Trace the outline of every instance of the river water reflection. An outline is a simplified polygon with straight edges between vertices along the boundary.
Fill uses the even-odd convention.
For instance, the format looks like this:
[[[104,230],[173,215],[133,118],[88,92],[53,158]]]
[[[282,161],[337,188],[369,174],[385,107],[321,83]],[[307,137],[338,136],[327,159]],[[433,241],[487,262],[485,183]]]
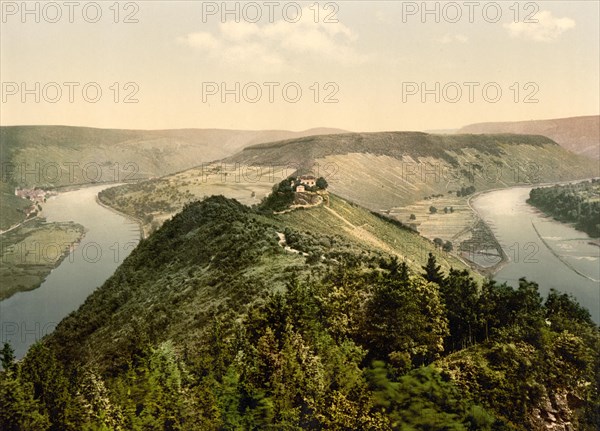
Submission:
[[[39,288],[32,291],[18,293],[0,303],[1,341],[9,341],[15,350],[16,358],[21,358],[35,341],[53,330],[60,320],[79,307],[91,293],[113,274],[116,269],[139,242],[140,230],[136,223],[96,203],[96,195],[103,189],[114,186],[105,184],[64,192],[49,199],[44,206],[43,213],[48,222],[61,221],[73,221],[86,227],[86,234],[82,241],[60,265],[52,271]]]
[[[540,292],[544,298],[551,288],[574,295],[582,305],[588,308],[595,322],[600,322],[600,247],[590,244],[591,238],[586,234],[544,215],[526,203],[531,187],[519,187],[485,193],[473,199],[471,203],[473,207],[490,227],[510,261],[493,278],[516,287],[521,276],[540,284]]]

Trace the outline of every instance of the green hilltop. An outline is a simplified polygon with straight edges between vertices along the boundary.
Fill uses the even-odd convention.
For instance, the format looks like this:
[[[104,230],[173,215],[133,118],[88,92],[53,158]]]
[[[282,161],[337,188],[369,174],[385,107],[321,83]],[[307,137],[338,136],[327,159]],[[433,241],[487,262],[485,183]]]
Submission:
[[[377,264],[382,257],[405,259],[409,268],[417,273],[427,261],[428,253],[433,252],[446,272],[451,267],[463,270],[469,267],[453,255],[437,249],[433,243],[409,229],[335,196],[330,196],[330,204],[278,215],[263,214],[224,197],[216,196],[190,205],[142,243],[136,252],[121,267],[98,294],[130,299],[121,307],[90,311],[88,307],[98,305],[95,293],[76,314],[93,319],[77,317],[73,328],[62,332],[76,316],[66,318],[56,332],[56,339],[69,338],[59,342],[57,346],[73,346],[83,358],[88,350],[97,362],[100,358],[97,351],[88,349],[85,345],[106,344],[117,353],[121,348],[117,339],[127,343],[131,334],[121,334],[128,326],[127,322],[134,315],[140,322],[155,319],[154,306],[160,308],[169,303],[183,301],[177,312],[188,317],[168,319],[173,323],[164,335],[169,337],[190,336],[194,329],[186,327],[192,315],[202,318],[247,305],[253,300],[253,296],[283,289],[291,272],[299,276],[320,274],[328,267],[342,264],[361,265],[365,263]],[[279,242],[278,233],[284,234],[286,245],[298,252],[287,252]],[[111,323],[108,328],[104,322],[100,332],[90,328],[106,319]],[[87,342],[81,342],[82,334],[92,334]],[[100,303],[108,303],[105,297]]]
[[[250,146],[228,158],[149,181],[129,184],[104,191],[100,196],[103,203],[140,220],[146,234],[157,228],[164,221],[182,209],[185,204],[211,195],[222,194],[249,205],[257,204],[270,193],[273,185],[291,175],[307,173],[326,178],[330,191],[344,199],[390,217],[416,230],[427,238],[449,244],[457,252],[474,254],[479,250],[496,249],[498,263],[502,260],[502,251],[490,232],[472,210],[469,201],[472,194],[499,188],[530,185],[595,177],[600,174],[597,161],[571,153],[546,137],[527,135],[435,135],[417,132],[381,132],[377,133],[354,133],[314,136]],[[493,273],[494,267],[478,269]]]
[[[333,195],[328,205],[274,215],[218,195],[190,204],[140,243],[111,278],[18,363],[13,362],[8,345],[1,351],[5,372],[0,375],[0,423],[1,429],[70,430],[93,429],[252,430],[275,429],[391,430],[412,429],[445,430],[527,430],[550,426],[573,426],[581,431],[598,428],[598,328],[574,299],[553,291],[544,302],[535,283],[523,280],[517,290],[473,277],[462,263],[410,230]]]

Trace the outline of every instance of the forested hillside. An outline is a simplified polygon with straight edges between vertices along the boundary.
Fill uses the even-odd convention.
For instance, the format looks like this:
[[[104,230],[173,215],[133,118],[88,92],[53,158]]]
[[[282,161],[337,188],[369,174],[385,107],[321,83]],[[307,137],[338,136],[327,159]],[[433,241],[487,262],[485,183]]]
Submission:
[[[2,350],[3,372],[0,376],[0,429],[5,430],[302,430],[502,430],[561,429],[596,430],[600,424],[598,387],[599,333],[588,312],[570,297],[554,291],[542,299],[534,282],[523,279],[517,289],[475,279],[458,263],[412,232],[335,197],[329,206],[274,216],[218,196],[189,205],[139,245],[112,277],[17,364],[12,360],[9,345]],[[420,252],[400,254],[411,240],[420,245]],[[287,249],[278,240],[283,233]]]
[[[600,237],[600,180],[595,179],[591,181],[575,184],[559,185],[551,187],[537,188],[531,190],[530,197],[527,202],[561,221],[575,224],[576,228],[587,233],[592,237]]]

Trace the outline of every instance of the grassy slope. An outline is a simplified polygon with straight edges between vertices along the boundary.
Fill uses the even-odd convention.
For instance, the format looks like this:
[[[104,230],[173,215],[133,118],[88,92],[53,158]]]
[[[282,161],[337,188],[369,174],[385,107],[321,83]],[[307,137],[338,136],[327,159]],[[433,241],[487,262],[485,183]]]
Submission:
[[[31,206],[31,202],[25,199],[20,198],[14,195],[14,188],[6,182],[2,181],[0,183],[0,230],[5,230],[23,221],[24,215],[23,211]]]
[[[568,152],[549,139],[539,136],[499,135],[458,135],[446,136],[409,132],[334,135],[259,145],[248,148],[225,160],[225,162],[267,166],[296,165],[306,169],[319,170],[318,174],[326,177],[333,192],[370,209],[378,210],[409,205],[434,194],[446,194],[463,186],[474,185],[478,191],[524,184],[582,178],[597,176],[599,169],[597,162]]]
[[[98,363],[102,367],[120,364],[120,352],[140,330],[159,340],[171,339],[181,344],[196,342],[204,337],[205,325],[213,314],[237,316],[251,303],[273,290],[282,289],[291,272],[302,277],[317,275],[349,258],[363,263],[376,262],[383,256],[407,256],[409,265],[418,273],[430,250],[439,256],[441,265],[446,269],[452,266],[463,269],[467,267],[453,257],[434,250],[433,244],[414,233],[399,227],[337,197],[332,197],[330,209],[322,207],[275,216],[256,214],[236,202],[220,197],[214,197],[201,203],[195,203],[168,222],[158,231],[142,242],[105,285],[89,297],[81,308],[66,318],[49,339],[66,356]],[[286,251],[278,243],[277,232],[292,232],[301,238],[301,252],[319,253],[318,263],[307,265],[307,257]],[[219,210],[205,210],[213,205]]]
[[[308,210],[295,211],[274,217],[279,223],[281,227],[290,226],[299,231],[312,232],[317,232],[331,236],[341,235],[357,248],[369,249],[382,253],[399,256],[400,259],[405,259],[410,268],[416,272],[421,272],[421,266],[425,265],[429,252],[433,252],[442,268],[446,271],[451,267],[463,269],[467,269],[467,265],[451,254],[436,249],[430,241],[410,230],[399,227],[393,223],[339,197],[330,195],[330,207],[322,206]]]
[[[314,129],[300,132],[280,131],[254,131],[207,129],[155,130],[125,130],[59,126],[0,126],[0,159],[3,171],[1,200],[2,214],[0,221],[0,229],[5,229],[23,219],[13,213],[13,209],[24,204],[11,197],[14,187],[50,187],[82,184],[92,182],[108,182],[160,176],[180,171],[205,162],[227,156],[247,145],[315,134],[341,132],[336,129]],[[57,166],[62,169],[60,173],[56,170]],[[82,170],[89,163],[88,170]]]
[[[223,195],[229,198],[233,198],[246,205],[251,205],[259,203],[261,199],[270,193],[275,180],[266,175],[256,181],[241,173],[232,166],[227,170],[223,170],[220,164],[199,168],[194,168],[178,173],[155,179],[111,188],[100,193],[99,198],[103,203],[140,220],[146,237],[153,229],[159,226],[166,220],[182,210],[186,204],[213,195]],[[277,176],[279,182],[281,175]]]

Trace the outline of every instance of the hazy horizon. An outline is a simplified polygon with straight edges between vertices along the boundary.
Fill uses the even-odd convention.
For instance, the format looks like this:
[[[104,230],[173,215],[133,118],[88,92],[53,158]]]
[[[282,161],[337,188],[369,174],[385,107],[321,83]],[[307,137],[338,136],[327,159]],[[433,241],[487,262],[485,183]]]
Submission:
[[[1,49],[2,100],[1,125],[68,125],[85,127],[152,130],[190,128],[208,128],[250,130],[304,130],[321,127],[360,131],[455,129],[472,123],[537,120],[574,117],[600,112],[598,2],[574,2],[481,2],[472,8],[465,2],[430,2],[422,9],[422,2],[321,2],[318,9],[309,2],[276,2],[272,10],[263,2],[229,2],[223,11],[220,2],[121,2],[118,8],[102,2],[98,9],[85,2],[71,10],[60,2],[56,8],[33,2],[25,12],[19,2],[2,2]]]
[[[143,129],[139,128],[100,127],[84,125],[66,124],[0,124],[0,127],[40,127],[44,126],[67,127],[74,127],[98,129],[111,130],[138,130],[143,131],[182,130],[190,130],[194,129],[201,130],[234,130],[255,132],[268,131],[280,131],[301,132],[320,129],[338,129],[343,132],[354,133],[372,133],[385,132],[404,131],[408,132],[413,131],[428,133],[434,133],[438,132],[442,133],[446,131],[457,131],[463,127],[470,125],[479,123],[472,122],[472,123],[463,124],[456,127],[435,129],[425,128],[417,130],[413,129],[394,130],[388,129],[365,131],[344,129],[322,125],[323,126],[316,126],[304,129],[281,129],[277,128],[265,129],[232,129],[213,127],[189,127],[165,128],[147,128]],[[521,122],[528,122],[545,121],[600,116],[600,114],[590,114],[588,115],[579,115],[561,118],[547,118],[520,120],[509,120],[501,121],[502,123]],[[497,121],[489,121],[494,124]]]

